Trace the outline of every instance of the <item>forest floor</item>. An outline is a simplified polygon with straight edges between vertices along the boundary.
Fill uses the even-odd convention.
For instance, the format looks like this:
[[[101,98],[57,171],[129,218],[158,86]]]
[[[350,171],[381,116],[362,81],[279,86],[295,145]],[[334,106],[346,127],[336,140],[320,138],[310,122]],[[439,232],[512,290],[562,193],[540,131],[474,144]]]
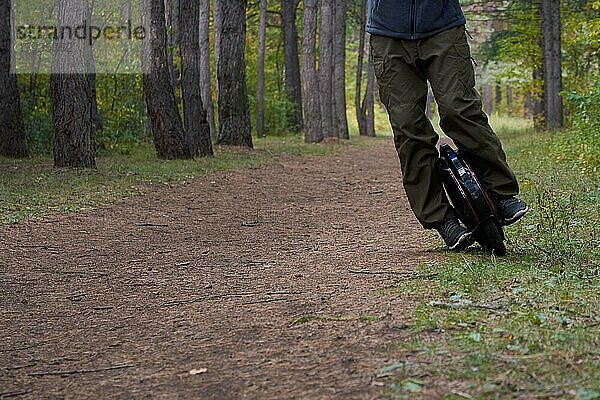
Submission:
[[[132,397],[217,399],[238,398],[282,399],[287,398],[378,398],[384,383],[378,379],[379,368],[407,357],[395,343],[409,340],[410,317],[406,311],[414,306],[413,294],[381,295],[398,280],[430,279],[417,273],[417,266],[438,259],[439,240],[419,227],[400,188],[399,165],[390,141],[374,140],[366,146],[352,148],[330,157],[305,157],[283,156],[263,167],[215,174],[181,185],[164,188],[99,209],[13,225],[0,231],[1,296],[0,398],[128,398]]]

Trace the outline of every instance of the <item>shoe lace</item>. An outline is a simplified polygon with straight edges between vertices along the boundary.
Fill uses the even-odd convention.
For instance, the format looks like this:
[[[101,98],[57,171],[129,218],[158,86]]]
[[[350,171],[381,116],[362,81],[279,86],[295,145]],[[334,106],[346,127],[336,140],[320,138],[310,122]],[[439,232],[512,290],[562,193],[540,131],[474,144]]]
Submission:
[[[505,198],[501,198],[498,202],[499,205],[504,206],[508,206],[512,204],[517,203],[518,201],[516,198],[512,197],[507,197]]]

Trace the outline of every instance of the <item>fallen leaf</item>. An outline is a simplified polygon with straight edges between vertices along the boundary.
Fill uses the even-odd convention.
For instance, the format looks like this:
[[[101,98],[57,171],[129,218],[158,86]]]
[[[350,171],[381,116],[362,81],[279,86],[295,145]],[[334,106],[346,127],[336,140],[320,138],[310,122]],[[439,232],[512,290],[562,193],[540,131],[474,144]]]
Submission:
[[[189,374],[192,375],[196,375],[205,373],[209,370],[205,368],[200,368],[202,369],[193,369],[189,371]]]

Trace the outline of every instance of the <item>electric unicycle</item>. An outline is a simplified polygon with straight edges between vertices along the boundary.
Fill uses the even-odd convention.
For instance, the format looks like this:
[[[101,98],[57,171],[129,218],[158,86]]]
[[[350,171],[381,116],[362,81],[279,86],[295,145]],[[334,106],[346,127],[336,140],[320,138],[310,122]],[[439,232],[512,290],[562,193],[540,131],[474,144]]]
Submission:
[[[484,189],[476,175],[469,165],[460,155],[459,151],[453,149],[447,144],[441,144],[440,149],[440,156],[438,160],[438,165],[441,173],[443,185],[447,195],[459,218],[472,233],[474,239],[487,251],[502,256],[507,252],[504,243],[505,238],[502,226],[498,218],[496,208],[488,193]]]

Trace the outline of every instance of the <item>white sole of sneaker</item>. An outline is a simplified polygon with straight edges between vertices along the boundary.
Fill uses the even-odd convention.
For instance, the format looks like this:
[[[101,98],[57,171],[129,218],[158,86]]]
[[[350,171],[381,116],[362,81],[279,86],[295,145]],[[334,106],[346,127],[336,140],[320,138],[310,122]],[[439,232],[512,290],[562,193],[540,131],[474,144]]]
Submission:
[[[447,248],[451,251],[461,249],[463,249],[462,245],[465,248],[471,245],[466,243],[471,240],[472,234],[471,232],[467,232],[458,239],[457,243],[452,246]]]
[[[529,207],[526,207],[526,208],[517,212],[511,219],[502,221],[502,225],[505,226],[511,225],[512,224],[516,222],[520,219],[529,211]]]

